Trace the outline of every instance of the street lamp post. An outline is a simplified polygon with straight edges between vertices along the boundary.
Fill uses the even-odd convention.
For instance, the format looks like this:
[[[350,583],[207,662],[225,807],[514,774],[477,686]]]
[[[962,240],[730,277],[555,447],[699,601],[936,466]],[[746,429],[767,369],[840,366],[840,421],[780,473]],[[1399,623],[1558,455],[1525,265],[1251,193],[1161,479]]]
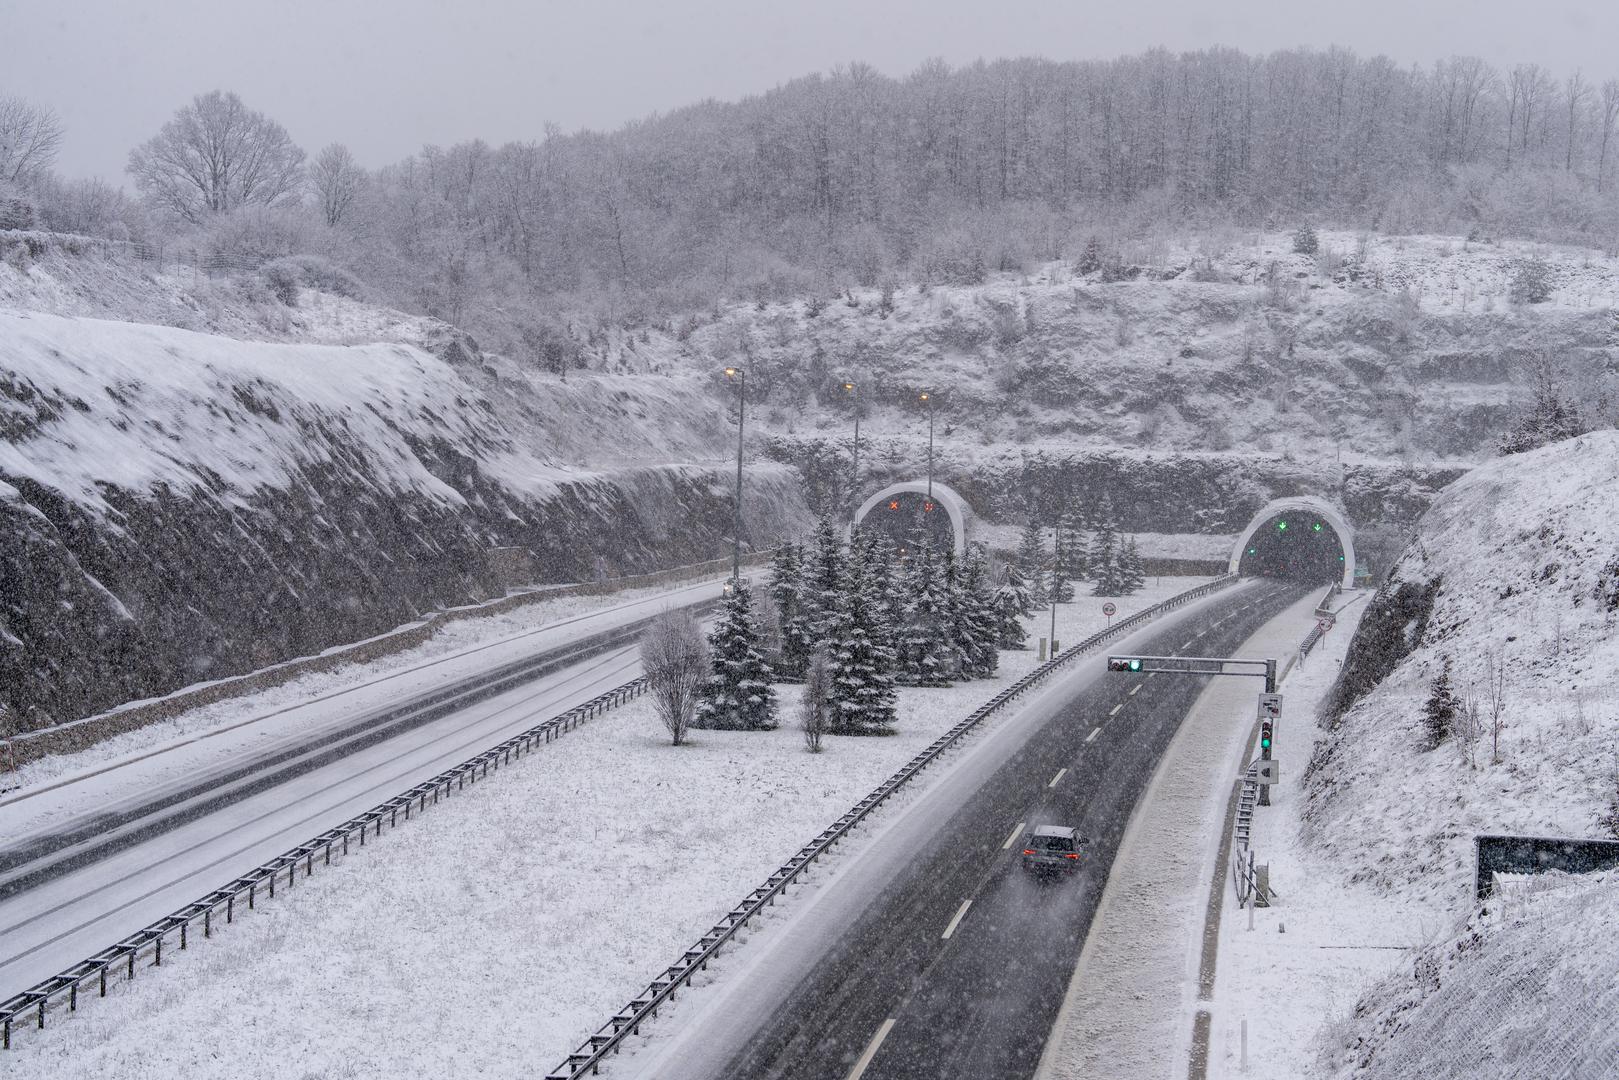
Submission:
[[[1059,579],[1061,563],[1060,549],[1061,541],[1061,535],[1060,530],[1054,528],[1053,537],[1053,565],[1051,585],[1051,592],[1050,649],[1049,658],[1054,660],[1057,652],[1057,640],[1055,636],[1055,629],[1059,587]]]
[[[927,486],[927,501],[932,502],[933,447],[934,443],[934,419],[930,392],[922,392],[919,399],[927,405],[928,423]]]
[[[848,511],[852,523],[854,510],[854,500],[858,492],[858,476],[860,413],[858,386],[855,382],[845,382],[843,388],[852,395],[854,414],[854,425],[850,487],[850,494]]]
[[[727,377],[735,378],[738,388],[738,431],[736,485],[733,522],[733,583],[740,583],[740,536],[742,517],[743,430],[745,419],[745,372],[739,368],[732,367],[724,369]]]

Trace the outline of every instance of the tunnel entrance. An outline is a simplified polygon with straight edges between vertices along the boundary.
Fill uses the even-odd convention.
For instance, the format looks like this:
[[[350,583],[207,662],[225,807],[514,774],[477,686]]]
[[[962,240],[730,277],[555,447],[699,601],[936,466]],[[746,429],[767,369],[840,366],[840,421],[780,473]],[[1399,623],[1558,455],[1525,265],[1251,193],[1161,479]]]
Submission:
[[[935,551],[953,549],[959,557],[965,553],[969,529],[973,516],[966,502],[953,490],[936,479],[930,486],[925,480],[895,483],[884,488],[867,499],[854,514],[853,521],[892,540],[896,550],[902,550],[914,544],[919,529],[929,538]]]
[[[1277,578],[1309,584],[1326,584],[1341,581],[1345,575],[1346,554],[1336,529],[1322,516],[1302,508],[1275,513],[1263,521],[1248,537],[1238,568],[1240,574]]]
[[[955,528],[950,515],[936,499],[929,499],[924,493],[909,491],[891,492],[860,518],[861,528],[874,531],[888,538],[896,550],[902,552],[917,543],[919,537],[926,536],[936,553],[955,546]]]

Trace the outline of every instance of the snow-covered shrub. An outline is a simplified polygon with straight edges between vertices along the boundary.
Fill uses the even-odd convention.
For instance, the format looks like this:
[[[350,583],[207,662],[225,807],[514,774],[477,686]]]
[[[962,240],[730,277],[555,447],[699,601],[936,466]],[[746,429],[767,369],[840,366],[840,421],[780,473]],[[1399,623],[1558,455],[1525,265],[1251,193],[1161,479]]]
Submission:
[[[800,706],[800,718],[807,749],[813,753],[821,752],[823,739],[830,726],[831,715],[830,706],[831,676],[827,652],[823,649],[815,652],[808,662]]]
[[[1532,404],[1502,437],[1499,449],[1503,455],[1518,454],[1591,431],[1581,414],[1577,403],[1572,397],[1564,398],[1550,363],[1543,360],[1537,367],[1535,379],[1535,396]]]
[[[299,291],[299,274],[296,266],[289,259],[280,259],[267,264],[260,270],[260,275],[280,303],[290,307],[297,305]]]
[[[321,256],[311,255],[292,255],[271,261],[261,268],[260,275],[282,303],[288,306],[296,306],[300,288],[308,288],[351,299],[359,299],[365,290],[362,284],[350,273]]]
[[[1517,263],[1509,289],[1510,298],[1516,303],[1542,304],[1550,298],[1552,289],[1552,269],[1544,258],[1533,257]]]
[[[0,230],[29,230],[35,228],[37,217],[36,209],[32,201],[19,194],[0,193]]]
[[[654,706],[676,746],[681,745],[692,722],[699,690],[709,676],[710,662],[707,645],[695,619],[685,610],[670,610],[660,615],[648,626],[640,641],[640,654]]]
[[[1304,223],[1293,233],[1292,240],[1294,254],[1315,255],[1319,252],[1319,241],[1316,231],[1309,223]]]

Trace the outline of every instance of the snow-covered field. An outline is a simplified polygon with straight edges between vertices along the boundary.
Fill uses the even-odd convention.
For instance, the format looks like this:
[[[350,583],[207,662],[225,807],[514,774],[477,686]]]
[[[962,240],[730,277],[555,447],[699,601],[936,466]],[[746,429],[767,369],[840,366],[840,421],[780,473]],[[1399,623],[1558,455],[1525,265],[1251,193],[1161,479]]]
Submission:
[[[768,733],[698,732],[691,746],[671,748],[645,699],[563,738],[489,784],[479,785],[268,906],[210,942],[27,1039],[7,1062],[9,1076],[56,1077],[68,1071],[129,1077],[234,1077],[281,1073],[354,1076],[464,1075],[477,1066],[496,1076],[550,1068],[771,870],[961,716],[1036,663],[1029,651],[1004,654],[999,678],[901,694],[898,735],[877,739],[829,738],[827,752],[811,756],[793,725]],[[1075,640],[1105,625],[1098,597],[1060,608],[1059,634]],[[1118,604],[1125,615],[1198,583],[1167,577]],[[220,1031],[232,1032],[229,1052],[220,1047]]]

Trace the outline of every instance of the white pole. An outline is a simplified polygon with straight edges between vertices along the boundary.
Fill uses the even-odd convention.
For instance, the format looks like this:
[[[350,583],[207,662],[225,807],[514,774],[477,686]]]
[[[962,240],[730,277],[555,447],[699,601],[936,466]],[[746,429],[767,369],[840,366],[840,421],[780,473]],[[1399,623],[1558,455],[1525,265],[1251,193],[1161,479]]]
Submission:
[[[1246,1072],[1248,1068],[1248,1025],[1245,1017],[1241,1022],[1241,1051],[1240,1064],[1242,1071]]]
[[[1255,929],[1254,916],[1254,910],[1257,906],[1257,895],[1251,895],[1248,901],[1248,921],[1247,930],[1251,932]]]

